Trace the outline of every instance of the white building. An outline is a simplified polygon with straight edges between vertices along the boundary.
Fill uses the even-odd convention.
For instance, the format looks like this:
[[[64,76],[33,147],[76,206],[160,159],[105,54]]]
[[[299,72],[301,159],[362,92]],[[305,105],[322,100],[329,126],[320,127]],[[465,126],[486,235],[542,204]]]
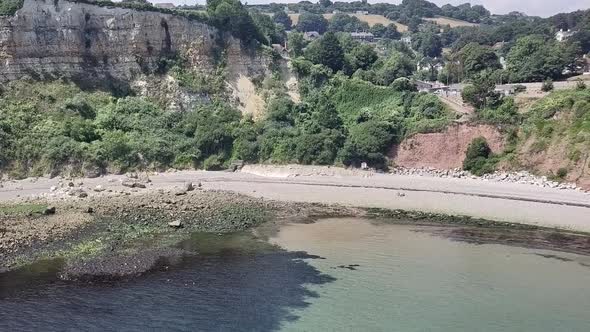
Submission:
[[[355,14],[360,15],[368,15],[368,11],[356,11]]]
[[[172,3],[156,3],[153,5],[157,8],[172,9],[174,9],[176,6]]]
[[[561,30],[555,34],[557,35],[555,37],[557,41],[562,42],[566,40],[573,35],[574,35],[575,32],[573,32],[570,30],[564,31],[563,29],[559,29]]]
[[[374,34],[365,32],[352,32],[351,35],[352,39],[360,41],[371,42],[373,42],[374,38]]]

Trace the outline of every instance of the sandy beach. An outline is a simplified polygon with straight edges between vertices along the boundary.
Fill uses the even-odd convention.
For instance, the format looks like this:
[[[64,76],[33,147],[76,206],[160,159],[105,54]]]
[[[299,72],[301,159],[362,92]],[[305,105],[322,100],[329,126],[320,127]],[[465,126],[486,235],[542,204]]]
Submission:
[[[590,195],[580,191],[538,187],[526,184],[490,182],[479,179],[464,179],[381,174],[357,170],[348,170],[332,167],[294,166],[247,166],[240,172],[181,171],[149,174],[150,182],[146,189],[130,189],[122,186],[126,175],[112,175],[91,179],[73,179],[75,183],[92,195],[132,195],[156,189],[172,189],[188,182],[201,183],[203,189],[225,190],[260,198],[292,202],[335,204],[353,207],[414,210],[436,213],[468,216],[496,221],[502,221],[590,232]],[[51,190],[68,180],[57,178],[37,178],[6,182],[0,190],[0,202],[38,198],[53,200],[79,199]],[[102,187],[102,192],[95,192],[96,185]]]

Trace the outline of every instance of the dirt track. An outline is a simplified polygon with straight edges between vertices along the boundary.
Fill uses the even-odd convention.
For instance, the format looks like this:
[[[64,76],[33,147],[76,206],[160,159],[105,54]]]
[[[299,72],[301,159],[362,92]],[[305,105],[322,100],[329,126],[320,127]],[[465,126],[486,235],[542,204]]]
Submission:
[[[151,175],[152,184],[146,189],[139,189],[138,192],[160,188],[172,188],[188,181],[201,182],[204,189],[222,189],[280,201],[313,202],[361,207],[415,210],[438,213],[465,215],[493,220],[514,222],[571,229],[590,232],[590,195],[576,191],[552,189],[512,183],[495,183],[478,180],[391,175],[354,171],[348,171],[336,168],[292,166],[276,167],[252,166],[239,173],[188,171]],[[49,188],[57,184],[58,179],[29,180],[7,183],[0,191],[0,201],[12,200],[41,195],[50,199],[64,199],[58,195],[50,193]],[[84,185],[90,195],[110,195],[106,192],[95,193],[91,190],[97,185],[115,191],[128,190],[119,185],[124,176],[109,176],[95,179],[83,179]]]

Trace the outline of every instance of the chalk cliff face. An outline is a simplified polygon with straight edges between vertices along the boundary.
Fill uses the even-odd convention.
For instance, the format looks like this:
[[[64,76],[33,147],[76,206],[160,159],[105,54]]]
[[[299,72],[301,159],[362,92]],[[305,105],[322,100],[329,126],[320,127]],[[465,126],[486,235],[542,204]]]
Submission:
[[[159,59],[177,53],[182,54],[193,67],[205,70],[212,69],[221,50],[225,51],[230,74],[236,76],[240,74],[251,76],[260,75],[268,68],[266,59],[254,53],[245,51],[238,40],[221,34],[218,30],[208,25],[173,15],[119,8],[111,8],[59,0],[25,0],[24,5],[13,17],[0,17],[0,83],[25,77],[37,79],[65,78],[88,84],[104,81],[131,81],[140,75],[157,69]]]

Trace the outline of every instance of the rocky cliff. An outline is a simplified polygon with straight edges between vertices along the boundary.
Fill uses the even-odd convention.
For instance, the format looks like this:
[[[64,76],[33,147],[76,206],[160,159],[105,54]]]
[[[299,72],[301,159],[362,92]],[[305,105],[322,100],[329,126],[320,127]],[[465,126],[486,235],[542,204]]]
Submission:
[[[105,7],[62,0],[25,0],[23,8],[11,17],[0,17],[0,82],[29,77],[35,79],[47,79],[64,78],[87,84],[122,82],[129,82],[143,74],[155,71],[161,58],[181,53],[191,66],[205,70],[212,69],[221,51],[225,52],[230,74],[236,77],[240,75],[254,76],[264,73],[268,67],[267,59],[253,52],[248,52],[239,41],[226,35],[211,26],[183,17],[174,15],[120,8]]]

